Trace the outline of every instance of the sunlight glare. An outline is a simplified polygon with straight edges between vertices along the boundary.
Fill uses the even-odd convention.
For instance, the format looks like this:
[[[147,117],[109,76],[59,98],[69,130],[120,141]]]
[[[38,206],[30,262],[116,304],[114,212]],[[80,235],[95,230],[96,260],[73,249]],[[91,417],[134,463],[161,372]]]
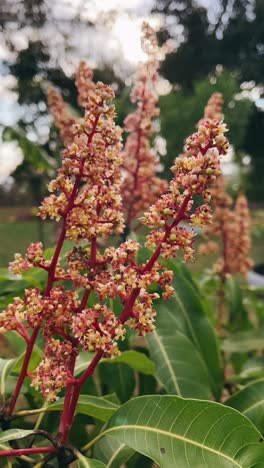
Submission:
[[[140,37],[141,25],[138,21],[132,20],[129,16],[123,15],[117,17],[112,31],[114,36],[118,39],[125,60],[135,64],[139,61],[144,61],[146,58],[146,56],[142,50],[141,45]]]

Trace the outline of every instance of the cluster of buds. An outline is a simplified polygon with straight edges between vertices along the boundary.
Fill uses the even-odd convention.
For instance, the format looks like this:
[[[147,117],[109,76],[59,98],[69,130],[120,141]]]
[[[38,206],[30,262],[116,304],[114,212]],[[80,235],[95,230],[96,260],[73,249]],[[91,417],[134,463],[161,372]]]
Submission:
[[[230,275],[239,274],[246,276],[248,272],[252,267],[252,261],[249,256],[251,246],[250,231],[250,215],[246,197],[243,195],[239,195],[234,207],[232,197],[225,191],[225,181],[223,176],[219,176],[211,190],[213,207],[213,222],[204,234],[205,239],[210,239],[207,244],[200,244],[199,249],[201,254],[215,254],[222,250],[222,255],[216,262],[214,266],[214,271],[223,279]],[[211,239],[217,238],[218,242]]]
[[[15,297],[14,302],[8,305],[4,312],[0,314],[0,333],[3,333],[7,331],[17,330],[19,334],[23,328],[23,324],[25,319],[24,308],[24,300],[19,297]]]
[[[48,217],[62,222],[62,231],[52,260],[45,260],[42,243],[31,244],[24,258],[19,254],[15,254],[15,260],[9,265],[13,274],[20,274],[30,268],[36,267],[44,269],[49,274],[45,293],[36,288],[26,290],[24,299],[16,298],[1,315],[1,331],[15,330],[27,339],[31,339],[27,331],[42,329],[46,342],[45,357],[36,370],[33,383],[50,402],[67,382],[65,375],[67,368],[66,351],[61,352],[61,346],[55,347],[54,336],[59,336],[68,346],[68,360],[77,350],[86,349],[102,349],[106,357],[117,353],[117,340],[122,338],[125,331],[122,324],[119,324],[113,312],[107,309],[97,310],[97,317],[94,331],[99,330],[92,340],[92,325],[90,331],[90,342],[88,336],[75,338],[77,327],[86,309],[79,299],[75,290],[64,290],[63,285],[55,286],[56,281],[72,280],[74,286],[79,283],[88,292],[96,276],[96,271],[100,256],[96,243],[97,236],[110,236],[114,230],[118,234],[122,233],[124,227],[120,189],[121,185],[121,129],[114,124],[114,106],[108,103],[114,98],[113,90],[102,83],[91,84],[91,71],[82,63],[79,68],[76,80],[79,92],[79,102],[85,109],[84,119],[65,124],[66,120],[60,114],[61,107],[55,107],[58,102],[66,107],[60,98],[52,100],[55,121],[60,130],[64,140],[68,144],[62,154],[62,166],[56,179],[50,182],[49,189],[52,194],[44,199],[40,208],[41,219]],[[59,254],[63,241],[67,238],[77,241],[82,240],[90,242],[90,247],[86,247],[86,253],[89,257],[89,263],[85,264],[86,258],[83,254],[80,261],[76,262],[76,250],[68,254],[66,262],[62,263]]]
[[[14,257],[14,261],[9,263],[9,270],[15,275],[20,275],[24,271],[28,270],[30,268],[39,266],[46,270],[49,267],[50,263],[49,261],[44,259],[44,252],[43,245],[41,242],[38,242],[30,244],[24,258],[20,253],[16,253]]]
[[[224,102],[222,94],[218,92],[214,92],[211,96],[207,103],[204,110],[204,114],[203,118],[199,121],[198,125],[202,124],[202,123],[208,119],[222,121],[223,119],[223,115],[222,111]]]
[[[59,92],[55,88],[51,87],[48,90],[48,104],[59,132],[62,142],[66,145],[72,142],[72,127],[78,122],[77,118],[73,116],[63,99]]]
[[[95,86],[96,86],[93,80],[93,72],[91,68],[83,61],[81,61],[78,68],[76,75],[75,83],[78,91],[78,103],[81,107],[85,108],[86,107],[89,96],[95,90]]]
[[[113,105],[107,105],[108,101],[113,99],[114,94],[111,88],[99,82],[89,94],[87,98],[84,121],[74,125],[73,133],[77,138],[63,152],[63,164],[56,179],[49,184],[49,191],[54,192],[59,191],[59,195],[52,194],[44,200],[40,209],[40,215],[43,220],[48,216],[58,221],[67,214],[65,221],[66,237],[73,240],[84,239],[89,240],[97,235],[110,235],[114,228],[118,234],[123,231],[123,217],[121,212],[120,177],[120,167],[123,161],[120,154],[121,144],[121,129],[114,124],[114,117],[115,113]],[[84,186],[77,192],[80,182],[85,182]],[[75,183],[71,178],[75,175]]]
[[[164,194],[160,198],[149,210],[142,219],[142,222],[148,226],[156,229],[151,232],[147,239],[146,245],[151,247],[160,241],[160,253],[166,258],[171,257],[175,257],[178,249],[183,247],[185,254],[185,260],[191,260],[194,252],[193,245],[195,232],[184,227],[177,227],[179,221],[183,220],[190,223],[191,226],[198,226],[202,227],[211,222],[211,209],[208,203],[210,200],[210,193],[208,188],[216,179],[220,172],[220,156],[226,154],[228,149],[228,141],[223,134],[227,131],[225,124],[216,120],[206,120],[198,127],[198,131],[186,140],[185,153],[176,158],[175,163],[172,169],[175,175],[169,186],[168,193]],[[194,195],[201,195],[206,203],[196,209],[192,214],[193,200]],[[164,230],[165,228],[166,237],[164,238]]]
[[[237,221],[239,228],[239,232],[238,239],[241,240],[237,242],[236,251],[236,265],[237,263],[236,271],[245,276],[247,275],[249,270],[253,268],[253,262],[249,255],[251,248],[251,226],[250,211],[249,211],[247,198],[241,193],[237,198],[235,205],[235,210]]]
[[[158,95],[156,84],[159,79],[158,71],[159,61],[165,57],[166,51],[166,45],[162,48],[158,47],[156,33],[148,24],[143,23],[143,31],[142,46],[148,58],[146,62],[139,65],[136,75],[136,81],[130,96],[131,102],[137,104],[135,111],[127,116],[124,122],[125,130],[128,134],[123,154],[124,158],[124,179],[122,188],[123,202],[125,213],[127,230],[129,231],[131,227],[131,223],[159,197],[167,188],[167,182],[156,175],[160,166],[159,155],[150,144],[150,139],[154,131],[155,121],[159,114],[158,101]]]
[[[117,343],[119,339],[123,340],[125,337],[126,331],[122,323],[118,320],[113,311],[104,305],[96,304],[90,309],[85,309],[74,317],[72,323],[72,330],[75,337],[77,338],[84,350],[92,352],[101,350],[107,355],[114,356],[120,354]],[[99,321],[100,316],[101,320]]]
[[[251,246],[250,231],[250,215],[246,197],[239,194],[234,209],[232,197],[225,191],[225,180],[223,176],[218,176],[210,190],[212,198],[213,212],[212,224],[208,228],[203,236],[210,240],[205,244],[200,244],[199,248],[200,254],[216,254],[220,248],[219,242],[213,241],[213,237],[220,239],[222,246],[222,255],[217,261],[214,266],[214,271],[224,280],[226,276],[238,273],[245,276],[252,267],[252,261],[249,256]],[[203,119],[200,120],[199,125],[203,125],[208,118],[215,120],[222,120],[223,116],[222,112],[223,100],[221,93],[214,93],[209,100],[205,108]]]
[[[62,387],[82,382],[74,379],[74,364],[76,357],[81,350],[95,352],[96,363],[103,357],[113,357],[119,354],[118,342],[124,339],[128,327],[135,329],[140,336],[154,330],[155,314],[154,301],[162,295],[165,300],[175,293],[172,286],[173,272],[167,269],[159,258],[175,257],[180,249],[184,251],[185,261],[193,258],[194,231],[179,224],[183,221],[191,226],[204,226],[212,220],[208,204],[210,197],[208,189],[219,174],[219,156],[226,154],[228,143],[224,135],[226,128],[222,121],[215,119],[205,119],[194,134],[186,140],[185,153],[177,158],[172,169],[174,176],[166,193],[156,200],[143,217],[142,222],[152,229],[145,243],[154,252],[146,262],[138,262],[141,245],[133,240],[128,240],[117,247],[105,246],[99,250],[98,239],[103,236],[108,237],[114,232],[119,235],[124,229],[121,194],[121,129],[114,125],[114,106],[108,103],[115,97],[112,89],[101,82],[91,86],[91,75],[82,63],[78,73],[77,82],[80,95],[79,101],[85,109],[84,119],[75,123],[71,128],[71,139],[62,154],[62,166],[56,179],[49,184],[51,195],[45,198],[40,209],[41,219],[48,217],[61,222],[61,233],[52,259],[46,261],[41,243],[31,244],[24,259],[19,254],[11,265],[12,272],[19,273],[31,267],[43,268],[47,273],[47,285],[45,291],[34,288],[26,290],[24,299],[17,298],[1,315],[1,331],[16,330],[33,347],[32,342],[41,328],[45,341],[45,356],[32,376],[33,383],[49,401],[55,400]],[[148,148],[149,126],[147,111],[156,116],[155,99],[147,86],[148,98],[140,128],[142,133],[141,150]],[[64,258],[60,258],[63,241],[68,238],[77,243]],[[109,299],[116,299],[124,306],[118,317],[109,305]],[[149,53],[156,48],[151,30],[147,29],[147,45]],[[205,199],[203,204],[193,210],[194,195],[200,195]],[[92,291],[97,303],[93,305],[89,304],[89,298]],[[158,285],[159,292],[153,292],[153,284]],[[142,209],[146,202],[142,194]],[[138,86],[136,94],[144,91]],[[68,281],[66,289],[63,281]],[[33,330],[31,337],[28,330]]]
[[[57,395],[65,386],[65,385],[71,376],[68,371],[68,365],[71,358],[75,351],[72,345],[69,341],[64,342],[51,338],[47,343],[44,350],[45,358],[42,360],[37,369],[37,375],[32,376],[32,385],[38,390],[40,390],[43,396],[49,403],[59,398]]]
[[[68,105],[66,104],[61,95],[52,85],[48,90],[48,104],[56,126],[58,128],[61,140],[65,146],[76,141],[78,144],[78,137],[74,131],[75,127],[81,120],[72,114]],[[83,61],[81,61],[77,70],[75,83],[78,91],[78,103],[81,107],[85,107],[87,103],[88,95],[95,90],[95,84],[93,81],[93,70]]]

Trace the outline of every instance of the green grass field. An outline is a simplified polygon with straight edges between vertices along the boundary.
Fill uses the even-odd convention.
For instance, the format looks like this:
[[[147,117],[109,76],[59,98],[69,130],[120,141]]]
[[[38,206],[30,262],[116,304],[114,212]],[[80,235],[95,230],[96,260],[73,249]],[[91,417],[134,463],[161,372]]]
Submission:
[[[17,208],[0,208],[0,267],[4,267],[8,266],[8,262],[13,259],[14,253],[19,252],[24,255],[29,243],[39,240],[38,218],[32,218],[27,220],[30,214],[29,209],[16,207]],[[45,244],[50,247],[52,236],[55,226],[48,222],[43,224]]]
[[[8,262],[13,259],[14,253],[19,252],[23,255],[30,243],[39,240],[38,219],[33,217],[29,220],[24,220],[30,213],[30,209],[25,207],[21,208],[17,207],[0,208],[0,267],[8,267]],[[252,253],[252,257],[256,265],[264,262],[264,245],[263,238],[264,226],[256,232],[254,230]],[[203,269],[212,265],[215,259],[211,256],[200,256],[196,255],[197,260],[193,263],[189,264],[190,269],[195,272],[203,271]],[[55,224],[51,222],[43,222],[44,236],[46,247],[50,247],[54,243],[55,231]],[[196,243],[200,242],[199,236]]]

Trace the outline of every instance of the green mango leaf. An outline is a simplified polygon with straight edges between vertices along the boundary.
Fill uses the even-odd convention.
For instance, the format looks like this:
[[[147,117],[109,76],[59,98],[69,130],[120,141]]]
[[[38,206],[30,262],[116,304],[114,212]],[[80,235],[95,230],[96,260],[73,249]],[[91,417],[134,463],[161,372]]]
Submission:
[[[166,320],[170,325],[171,328],[187,335],[201,355],[207,369],[209,379],[212,391],[217,400],[220,398],[223,385],[223,374],[218,339],[214,329],[208,317],[203,297],[196,284],[191,278],[190,272],[186,273],[186,268],[181,268],[176,264],[170,261],[165,261],[165,265],[174,271],[174,280],[173,284],[175,291],[172,300],[159,302],[155,307],[157,311],[157,322],[162,314],[166,314]]]
[[[50,247],[44,250],[44,259],[47,260],[51,260],[55,252],[55,247]]]
[[[18,355],[22,354],[25,350],[26,347],[25,340],[19,335],[14,331],[9,331],[5,333],[5,337],[9,343],[12,348],[13,351]]]
[[[2,441],[0,444],[0,450],[4,450],[4,451],[12,449],[11,445],[7,442],[3,443]],[[10,465],[12,467],[11,459],[9,458],[6,460],[9,461],[9,465],[8,463],[7,468],[9,468]],[[3,434],[3,432],[0,428],[0,434]],[[1,461],[0,462],[0,466],[2,466]]]
[[[250,378],[255,380],[258,378],[264,377],[264,357],[260,356],[256,356],[247,360],[242,367],[240,374],[240,377],[245,380],[246,379],[250,379]]]
[[[115,364],[122,363],[128,365],[130,368],[147,375],[154,375],[155,371],[155,366],[153,362],[143,353],[137,351],[131,350],[127,350],[129,351],[124,351],[121,355],[115,358],[104,359],[100,362],[99,366],[104,363],[111,364]],[[92,359],[94,355],[93,353],[85,352],[81,352],[77,359],[74,373],[76,377],[85,370],[88,366]]]
[[[83,456],[82,454],[78,453],[78,455],[77,466],[80,468],[106,468],[106,465],[100,461],[95,459],[89,459]]]
[[[264,329],[253,329],[253,330],[238,332],[239,333],[230,334],[227,338],[223,340],[222,345],[222,350],[226,352],[233,353],[247,353],[253,351],[260,351],[264,349]]]
[[[180,312],[184,318],[185,324],[185,330],[189,337],[200,352],[207,368],[212,390],[216,398],[219,398],[221,394],[223,385],[223,375],[220,351],[217,337],[214,328],[208,318],[206,312],[202,295],[197,288],[197,285],[189,280],[185,277],[179,275],[174,277],[174,284],[175,290],[174,297],[177,304],[177,309],[173,311],[175,315]]]
[[[126,468],[142,468],[142,467],[146,468],[150,468],[157,467],[157,465],[153,464],[153,462],[150,458],[143,455],[139,453],[135,452],[134,451],[134,455],[126,462]]]
[[[240,312],[243,307],[243,298],[242,291],[238,282],[237,278],[231,277],[231,276],[227,279],[226,286],[226,290],[227,298],[229,302],[229,306],[231,314],[235,317]]]
[[[128,400],[133,394],[136,382],[135,381],[134,371],[128,365],[121,362],[112,363],[106,362],[102,362],[99,366],[99,371],[100,379],[101,383],[107,392],[115,392],[117,396],[122,403]]]
[[[157,387],[158,383],[156,378],[153,376],[141,374],[139,374],[138,385],[138,395],[147,395],[159,393],[158,391],[157,393]]]
[[[125,351],[119,356],[113,359],[104,359],[103,362],[107,362],[111,364],[120,363],[124,363],[133,369],[143,374],[150,375],[155,375],[155,366],[153,362],[143,353],[132,350],[128,350],[130,351]]]
[[[23,153],[24,159],[25,162],[30,163],[31,166],[41,172],[46,172],[50,169],[54,169],[55,164],[55,160],[49,157],[49,156],[43,148],[42,146],[29,140],[26,135],[22,130],[18,131],[10,127],[6,127],[3,135],[4,141],[11,141],[16,140],[18,143]]]
[[[4,451],[8,450],[12,449],[12,448],[9,444],[5,443],[7,444],[0,444],[0,450],[6,450]],[[11,464],[10,466],[12,466]],[[8,466],[7,468],[9,468]]]
[[[118,405],[104,398],[94,396],[84,395],[80,395],[76,409],[77,413],[85,414],[105,422],[109,420],[109,419],[115,412],[119,407]],[[53,403],[47,407],[47,411],[62,411],[64,403],[64,398],[62,398]]]
[[[43,357],[43,353],[41,349],[36,345],[35,345],[32,353],[31,356],[28,367],[28,371],[30,372],[34,371],[42,359]],[[12,369],[12,372],[15,373],[19,374],[22,368],[23,363],[24,361],[25,351],[23,354],[18,357]]]
[[[29,287],[29,283],[27,281],[15,279],[9,279],[11,280],[2,281],[1,284],[1,289],[0,306],[2,310],[6,308],[8,304],[12,303],[13,302],[13,298],[17,296],[20,297],[24,295],[24,292],[25,288]]]
[[[82,351],[79,355],[76,361],[76,363],[74,371],[74,375],[75,377],[79,375],[85,370],[86,370],[92,360],[94,356],[94,353],[86,352],[87,351]]]
[[[39,289],[43,288],[46,283],[47,277],[47,273],[41,269],[35,268],[22,273],[23,280],[25,280],[29,286],[41,288]]]
[[[120,406],[120,401],[117,396],[116,393],[110,393],[112,394],[102,396],[101,398],[111,402],[112,403],[117,404],[115,405]]]
[[[109,436],[107,436],[102,439],[95,445],[94,454],[95,457],[107,464],[107,468],[119,468],[128,461],[135,452],[133,449],[127,446],[123,443],[121,443],[117,440]]]
[[[109,422],[106,429],[95,439],[85,447],[85,451],[103,437],[110,436],[140,453],[150,458],[162,468],[188,468],[195,467],[232,468],[236,467],[243,468],[249,468],[255,466],[264,468],[264,446],[259,441],[261,437],[260,433],[254,425],[244,416],[235,410],[215,402],[184,399],[174,396],[145,396],[136,398],[122,405]]]
[[[163,307],[159,307],[159,315],[156,324],[156,330],[147,337],[151,356],[156,365],[156,375],[159,381],[169,394],[176,394],[180,396],[201,398],[208,399],[211,393],[207,370],[200,354],[186,335],[174,330],[169,320]]]
[[[228,308],[230,312],[230,316],[229,325],[232,329],[239,330],[243,329],[248,328],[249,323],[246,311],[243,302],[243,296],[241,288],[239,283],[237,279],[231,276],[227,281],[225,289],[226,293],[226,297],[228,304]]]
[[[15,361],[15,359],[4,359],[0,358],[0,394],[2,398],[5,396],[6,390],[6,381],[13,366]]]
[[[1,281],[9,280],[9,281],[18,277],[15,276],[13,275],[12,274],[9,270],[10,269],[3,267],[5,268],[1,267],[0,270],[0,281],[3,282]],[[2,285],[1,286],[2,288]]]
[[[17,381],[17,376],[15,376],[9,375],[6,380],[5,383],[5,395],[11,395],[14,391],[16,387]],[[21,388],[21,393],[23,394],[28,392],[28,387],[25,380],[25,382]],[[3,402],[5,399],[6,398],[3,398]],[[30,388],[32,388],[31,386]]]
[[[233,395],[225,401],[225,405],[229,406],[236,409],[249,418],[262,433],[264,432],[264,378],[247,385],[242,389]]]
[[[15,429],[11,429],[0,433],[0,444],[4,444],[6,442],[20,439],[28,436],[34,434],[34,431],[32,430]]]
[[[249,381],[258,380],[264,378],[264,358],[260,356],[259,356],[248,359],[243,365],[239,374],[233,375],[227,380],[232,383],[238,382],[249,383]],[[237,354],[232,356],[232,357],[237,356],[242,356]]]

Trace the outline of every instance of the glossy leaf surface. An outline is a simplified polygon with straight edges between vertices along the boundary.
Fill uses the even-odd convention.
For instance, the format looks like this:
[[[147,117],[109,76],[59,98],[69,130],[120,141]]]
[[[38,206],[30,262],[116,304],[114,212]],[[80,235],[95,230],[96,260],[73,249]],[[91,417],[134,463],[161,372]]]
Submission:
[[[250,419],[260,431],[263,435],[264,429],[264,379],[262,379],[251,383],[233,395],[227,400],[225,402],[226,405],[235,408]]]
[[[197,467],[232,468],[236,467],[245,468],[256,466],[260,468],[264,468],[264,448],[260,441],[260,433],[248,419],[233,409],[214,402],[185,399],[174,396],[163,395],[138,397],[123,405],[110,420],[107,427],[103,434],[110,436],[152,459],[162,468],[173,468],[177,467],[184,468]]]

